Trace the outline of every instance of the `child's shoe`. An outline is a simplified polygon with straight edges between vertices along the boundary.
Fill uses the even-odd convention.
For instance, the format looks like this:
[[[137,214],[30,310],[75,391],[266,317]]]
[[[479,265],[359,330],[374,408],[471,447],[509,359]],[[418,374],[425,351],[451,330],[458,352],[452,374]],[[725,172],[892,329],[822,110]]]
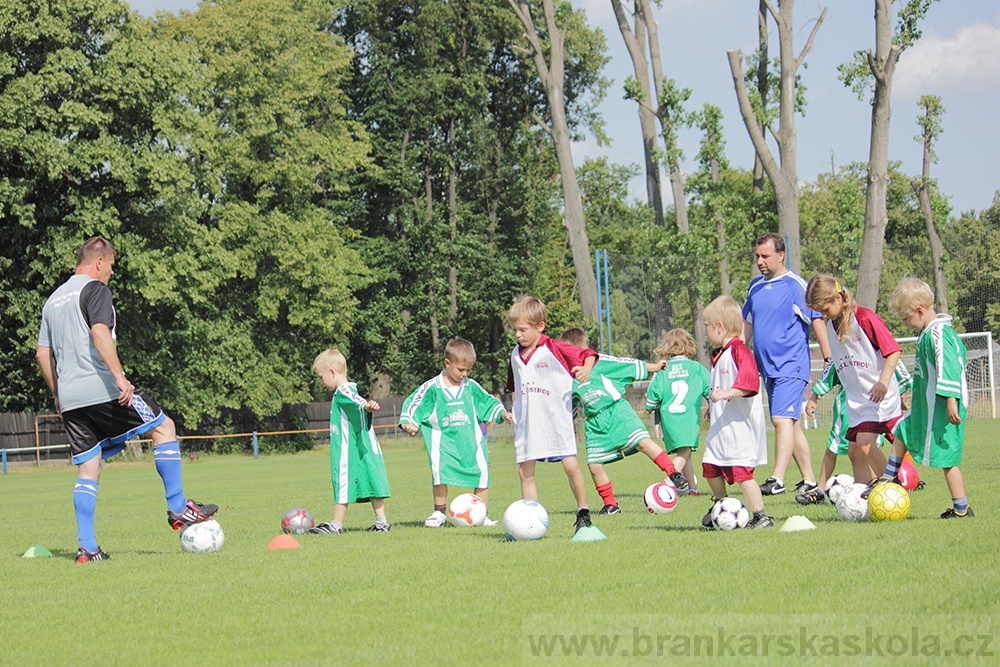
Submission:
[[[575,525],[576,530],[583,528],[592,526],[589,508],[583,508],[577,510]]]
[[[613,515],[621,513],[621,509],[620,506],[612,504],[605,504],[598,513],[600,515]]]
[[[804,505],[815,504],[822,504],[826,499],[824,492],[817,487],[819,486],[814,486],[806,491],[795,496],[795,500],[800,504]]]
[[[674,485],[678,492],[685,491],[689,488],[688,481],[682,472],[677,471],[669,475],[669,481]]]
[[[332,521],[330,522],[322,523],[308,530],[308,532],[312,534],[341,534],[343,529],[332,525]]]
[[[953,508],[949,508],[943,513],[940,516],[941,519],[961,518],[970,518],[975,516],[973,511],[969,506],[964,513],[959,513]]]
[[[376,523],[368,528],[366,532],[390,532],[391,526],[389,523],[381,524]]]
[[[490,517],[486,517],[484,520],[482,525],[485,527],[494,527],[498,525],[498,522],[489,518]]]
[[[774,522],[767,514],[755,512],[746,526],[747,529],[757,529],[769,527],[774,527]]]
[[[446,523],[447,519],[446,515],[442,511],[435,510],[424,522],[425,527],[434,528],[440,528]]]

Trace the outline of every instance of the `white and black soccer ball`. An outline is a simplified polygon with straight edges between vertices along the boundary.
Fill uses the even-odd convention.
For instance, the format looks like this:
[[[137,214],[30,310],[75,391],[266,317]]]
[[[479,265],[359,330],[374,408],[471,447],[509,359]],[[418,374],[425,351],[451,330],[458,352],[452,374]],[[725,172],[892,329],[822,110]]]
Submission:
[[[645,491],[643,495],[643,502],[648,512],[656,514],[666,514],[674,511],[678,501],[678,493],[676,488],[672,483],[665,481],[660,481],[649,486]]]
[[[536,540],[541,539],[547,531],[549,522],[546,510],[535,500],[521,499],[511,504],[504,513],[502,523],[507,539],[513,541]]]
[[[281,522],[282,531],[287,534],[299,535],[305,533],[315,525],[314,519],[310,512],[303,508],[292,508],[283,515]]]
[[[482,526],[487,516],[487,507],[485,502],[477,495],[470,493],[457,495],[451,502],[448,509],[448,521],[458,527],[473,527]]]
[[[868,488],[866,484],[853,484],[844,488],[836,504],[836,510],[839,518],[846,521],[856,522],[869,520],[868,503],[867,499],[860,496]]]
[[[833,476],[828,479],[824,491],[831,504],[835,505],[844,489],[854,483],[854,477],[846,473],[842,473]]]
[[[742,501],[734,497],[725,497],[716,502],[711,511],[711,517],[712,523],[717,529],[722,530],[729,531],[744,527],[750,522],[750,513]]]
[[[203,553],[220,551],[224,544],[225,538],[223,530],[217,521],[212,519],[191,525],[180,531],[180,543],[183,550],[190,553]]]

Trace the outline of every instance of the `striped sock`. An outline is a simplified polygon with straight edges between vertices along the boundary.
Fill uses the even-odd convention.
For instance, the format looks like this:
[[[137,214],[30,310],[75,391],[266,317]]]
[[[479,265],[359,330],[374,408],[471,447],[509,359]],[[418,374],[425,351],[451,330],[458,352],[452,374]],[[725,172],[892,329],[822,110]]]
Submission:
[[[894,454],[890,454],[885,471],[884,470],[883,477],[890,478],[896,476],[897,473],[902,462],[902,457],[898,457]]]
[[[963,496],[959,498],[953,498],[953,504],[955,512],[958,514],[964,515],[967,512],[968,506],[967,496]]]
[[[179,445],[178,441],[173,441],[154,446],[154,461],[156,469],[163,482],[168,509],[177,514],[183,512],[186,506],[186,498],[184,494],[182,482],[181,461]]]
[[[79,545],[91,553],[95,552],[98,548],[95,536],[94,521],[98,487],[98,481],[77,478],[74,490],[74,505],[78,529],[78,535]]]

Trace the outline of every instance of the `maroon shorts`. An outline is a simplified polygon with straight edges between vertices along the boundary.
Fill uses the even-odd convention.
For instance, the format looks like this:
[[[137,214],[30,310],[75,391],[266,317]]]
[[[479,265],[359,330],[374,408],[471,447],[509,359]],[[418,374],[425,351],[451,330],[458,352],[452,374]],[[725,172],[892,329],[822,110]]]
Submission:
[[[706,479],[716,478],[721,476],[727,484],[733,484],[754,479],[754,468],[746,466],[719,466],[708,463],[703,463],[703,477]]]
[[[901,419],[901,415],[884,422],[880,422],[868,421],[849,428],[846,435],[849,442],[856,442],[858,433],[871,433],[884,435],[886,440],[891,443],[895,440],[892,431],[897,422]]]

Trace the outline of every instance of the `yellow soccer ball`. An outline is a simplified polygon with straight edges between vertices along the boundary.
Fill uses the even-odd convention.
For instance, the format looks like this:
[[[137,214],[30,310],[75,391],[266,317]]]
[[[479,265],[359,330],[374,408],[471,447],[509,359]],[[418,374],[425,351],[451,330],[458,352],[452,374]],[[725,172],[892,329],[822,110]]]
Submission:
[[[893,483],[879,483],[872,490],[868,498],[868,508],[871,519],[877,522],[903,520],[908,516],[911,508],[911,502],[908,492],[900,485]]]

